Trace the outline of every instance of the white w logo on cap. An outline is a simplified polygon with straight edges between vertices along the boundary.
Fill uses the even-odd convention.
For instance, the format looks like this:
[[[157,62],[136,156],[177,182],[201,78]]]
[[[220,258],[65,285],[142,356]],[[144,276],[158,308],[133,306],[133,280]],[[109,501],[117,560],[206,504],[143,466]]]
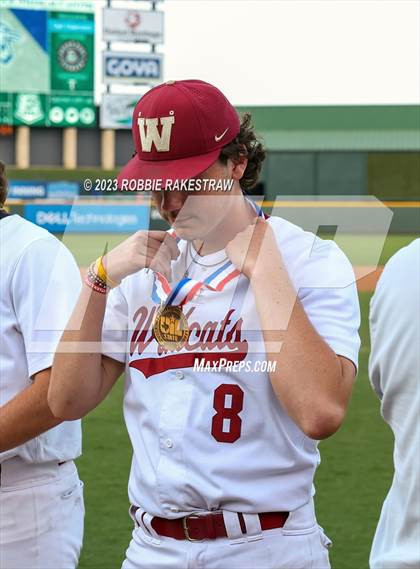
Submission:
[[[172,126],[175,122],[175,118],[173,115],[173,111],[170,112],[171,116],[156,118],[141,118],[139,113],[138,123],[142,149],[143,152],[150,152],[152,148],[152,143],[154,144],[157,151],[160,152],[170,151],[170,141]],[[159,123],[159,120],[162,127],[161,134],[159,132],[157,127]]]

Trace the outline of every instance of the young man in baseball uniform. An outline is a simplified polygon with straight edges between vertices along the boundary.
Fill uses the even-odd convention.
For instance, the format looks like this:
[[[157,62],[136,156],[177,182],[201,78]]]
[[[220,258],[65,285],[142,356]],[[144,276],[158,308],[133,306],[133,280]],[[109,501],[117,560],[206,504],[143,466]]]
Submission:
[[[84,512],[82,486],[73,460],[81,453],[81,421],[63,423],[53,416],[47,402],[47,393],[55,349],[80,291],[80,273],[71,254],[58,240],[46,231],[16,215],[9,215],[3,208],[7,187],[4,166],[0,161],[0,459],[0,568],[7,569],[74,569],[77,565],[82,543]]]
[[[75,352],[56,354],[49,394],[50,407],[59,418],[74,419],[85,415],[104,398],[125,369],[125,416],[134,451],[129,484],[130,511],[136,526],[122,568],[255,568],[328,567],[328,539],[315,521],[312,480],[319,460],[316,441],[334,434],[342,422],[353,385],[359,346],[359,308],[351,265],[334,243],[324,242],[279,217],[266,217],[241,191],[256,184],[264,154],[247,117],[241,122],[234,108],[217,88],[198,80],[170,81],[149,91],[137,104],[132,121],[136,154],[120,174],[121,189],[129,181],[152,180],[166,188],[153,195],[158,210],[172,227],[171,231],[140,231],[91,265],[82,293],[61,343],[71,342]],[[102,353],[83,352],[84,342],[102,342]],[[230,192],[216,191],[223,183],[231,184]],[[267,361],[273,366],[269,372],[261,369]]]
[[[420,407],[420,239],[416,239],[411,244],[397,252],[386,264],[371,301],[370,319],[371,349],[369,364],[370,379],[373,387],[381,402],[381,414],[393,431],[395,439],[394,457],[395,473],[391,487],[384,502],[372,546],[370,557],[370,569],[417,569],[420,565],[420,484],[419,461],[420,439],[419,413]]]

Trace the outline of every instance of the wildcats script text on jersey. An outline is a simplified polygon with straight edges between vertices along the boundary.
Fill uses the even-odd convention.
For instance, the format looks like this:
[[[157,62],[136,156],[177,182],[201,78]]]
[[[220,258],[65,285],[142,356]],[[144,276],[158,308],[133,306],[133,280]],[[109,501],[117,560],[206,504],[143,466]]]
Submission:
[[[196,307],[189,308],[185,313],[190,333],[187,344],[178,352],[169,352],[157,343],[153,335],[153,322],[157,307],[150,309],[142,305],[135,313],[133,319],[135,325],[130,344],[130,366],[140,371],[147,377],[172,369],[193,367],[196,359],[207,362],[218,362],[223,359],[230,362],[239,362],[245,359],[248,352],[248,342],[243,337],[243,319],[236,317],[234,308],[230,309],[221,321],[208,321],[203,324],[192,318]],[[146,353],[152,355],[147,358]]]

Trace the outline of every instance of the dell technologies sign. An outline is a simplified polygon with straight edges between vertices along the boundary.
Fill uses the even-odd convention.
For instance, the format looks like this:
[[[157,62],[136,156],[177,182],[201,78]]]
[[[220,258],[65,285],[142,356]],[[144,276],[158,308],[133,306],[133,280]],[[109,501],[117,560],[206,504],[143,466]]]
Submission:
[[[104,79],[106,83],[123,83],[136,84],[155,82],[161,82],[163,77],[162,68],[162,55],[158,54],[149,54],[130,52],[109,52],[104,53]]]

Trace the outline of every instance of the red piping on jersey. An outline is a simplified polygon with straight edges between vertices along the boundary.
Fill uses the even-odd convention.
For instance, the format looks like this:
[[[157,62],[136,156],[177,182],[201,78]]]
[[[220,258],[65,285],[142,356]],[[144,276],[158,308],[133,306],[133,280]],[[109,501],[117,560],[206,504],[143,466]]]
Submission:
[[[202,284],[202,282],[198,282],[189,292],[182,303],[181,304],[181,305],[185,305],[188,302],[196,295],[197,290],[201,288]]]
[[[215,288],[216,291],[222,290],[227,283],[234,278],[241,274],[240,271],[236,270],[234,271],[225,277]]]

